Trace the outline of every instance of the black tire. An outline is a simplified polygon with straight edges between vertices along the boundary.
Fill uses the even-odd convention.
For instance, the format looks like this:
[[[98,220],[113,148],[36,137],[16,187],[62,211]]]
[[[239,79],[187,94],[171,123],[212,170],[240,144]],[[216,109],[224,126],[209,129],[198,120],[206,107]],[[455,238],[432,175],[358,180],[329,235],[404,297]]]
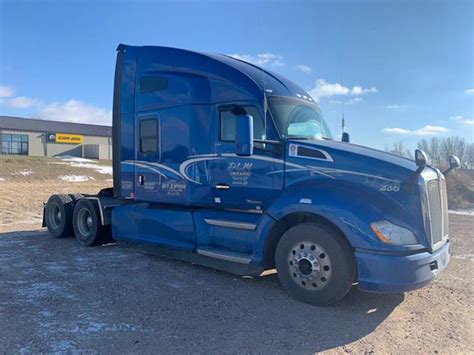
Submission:
[[[74,205],[81,199],[85,197],[82,194],[78,193],[74,194],[68,194],[71,198],[73,201]]]
[[[59,194],[50,196],[45,207],[44,217],[46,226],[51,235],[56,238],[61,238],[71,236],[73,235],[73,229],[72,224],[74,203],[70,196],[66,195]]]
[[[79,243],[85,246],[101,245],[104,241],[104,229],[101,222],[99,206],[96,200],[84,198],[78,201],[74,209],[73,218],[73,227],[75,236]]]
[[[284,233],[277,246],[275,256],[275,262],[281,284],[291,296],[300,301],[319,306],[326,306],[340,301],[349,291],[355,278],[356,268],[354,256],[350,246],[343,236],[325,225],[314,223],[303,223],[293,227]]]

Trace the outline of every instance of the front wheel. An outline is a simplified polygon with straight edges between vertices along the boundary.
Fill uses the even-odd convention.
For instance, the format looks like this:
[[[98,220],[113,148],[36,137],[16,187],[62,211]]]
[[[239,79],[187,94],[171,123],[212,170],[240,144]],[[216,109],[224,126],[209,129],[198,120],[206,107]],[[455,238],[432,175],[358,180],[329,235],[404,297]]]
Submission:
[[[304,223],[295,226],[284,233],[277,246],[275,257],[275,261],[280,281],[289,294],[299,301],[320,306],[326,306],[340,301],[349,291],[355,278],[355,263],[353,254],[347,241],[338,233],[323,225],[315,223]]]

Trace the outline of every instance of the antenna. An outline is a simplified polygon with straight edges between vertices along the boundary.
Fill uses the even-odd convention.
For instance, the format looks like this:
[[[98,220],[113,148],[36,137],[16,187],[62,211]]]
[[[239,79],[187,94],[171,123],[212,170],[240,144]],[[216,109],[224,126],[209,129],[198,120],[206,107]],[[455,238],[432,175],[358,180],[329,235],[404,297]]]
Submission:
[[[267,139],[267,98],[266,94],[265,75],[266,74],[262,67],[261,71],[262,69],[263,88],[263,100],[264,120],[264,131],[265,137],[260,137],[259,139],[263,139],[262,138],[265,140]]]
[[[343,75],[343,71],[342,60],[341,62],[341,101],[341,106],[342,118],[341,122],[342,130],[342,135],[345,131],[345,127],[344,108],[344,92]]]

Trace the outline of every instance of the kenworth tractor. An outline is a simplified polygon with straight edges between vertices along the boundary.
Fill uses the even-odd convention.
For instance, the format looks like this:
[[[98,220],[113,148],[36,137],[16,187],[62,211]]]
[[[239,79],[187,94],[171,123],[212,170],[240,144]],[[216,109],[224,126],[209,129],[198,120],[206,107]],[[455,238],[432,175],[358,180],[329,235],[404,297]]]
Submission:
[[[74,234],[79,243],[88,246],[101,244],[109,240],[152,246],[161,254],[242,275],[259,275],[265,270],[276,268],[281,283],[290,295],[301,301],[317,305],[327,305],[341,300],[355,283],[362,290],[381,292],[398,292],[411,290],[427,284],[448,265],[449,259],[448,211],[445,174],[459,165],[459,158],[451,156],[449,169],[443,173],[427,164],[426,154],[417,150],[414,161],[380,151],[349,143],[348,134],[344,134],[341,142],[334,140],[317,104],[306,91],[282,76],[229,56],[164,47],[119,45],[116,64],[113,107],[113,188],[105,189],[96,194],[51,195],[44,208],[44,225],[57,238]]]

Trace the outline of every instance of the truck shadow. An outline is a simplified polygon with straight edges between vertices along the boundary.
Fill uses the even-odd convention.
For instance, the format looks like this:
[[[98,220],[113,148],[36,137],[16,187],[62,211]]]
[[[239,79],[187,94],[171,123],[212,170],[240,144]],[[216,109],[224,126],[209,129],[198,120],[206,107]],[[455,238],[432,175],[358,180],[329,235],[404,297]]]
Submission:
[[[336,304],[328,307],[320,307],[304,304],[295,300],[288,296],[279,283],[277,273],[252,280],[252,286],[261,290],[267,297],[263,298],[262,302],[270,302],[273,297],[279,299],[265,323],[270,324],[285,324],[287,328],[281,329],[272,328],[273,335],[280,343],[279,349],[285,349],[299,353],[313,353],[332,349],[346,345],[365,337],[370,334],[385,321],[398,305],[402,303],[405,297],[403,293],[382,294],[362,292],[355,285],[343,300]],[[254,325],[249,325],[248,333],[263,331],[258,322]],[[253,349],[265,353],[265,348]],[[235,335],[239,337],[246,335]]]
[[[319,307],[298,302],[287,295],[281,286],[276,273],[254,278],[237,276],[196,265],[192,265],[182,262],[177,262],[184,271],[191,268],[205,275],[204,279],[211,278],[215,284],[213,289],[217,290],[218,294],[208,294],[215,299],[223,298],[229,291],[233,292],[231,304],[226,302],[225,312],[218,315],[222,323],[235,322],[235,318],[240,319],[240,324],[233,323],[232,341],[244,345],[240,350],[249,349],[254,353],[315,353],[340,347],[356,341],[370,334],[385,321],[398,305],[402,303],[405,297],[403,293],[383,294],[361,292],[355,285],[345,298],[337,304],[327,307]],[[200,303],[200,297],[195,298],[196,305]]]

